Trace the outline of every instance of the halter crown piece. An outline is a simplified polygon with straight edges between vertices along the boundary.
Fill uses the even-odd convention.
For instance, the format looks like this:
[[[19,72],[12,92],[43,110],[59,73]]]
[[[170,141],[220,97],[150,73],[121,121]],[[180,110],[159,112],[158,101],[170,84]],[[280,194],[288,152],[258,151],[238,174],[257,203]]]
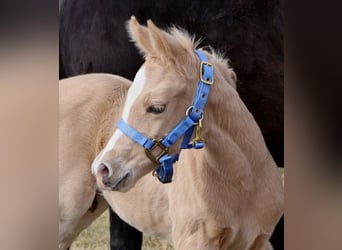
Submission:
[[[208,98],[211,86],[214,82],[213,65],[209,63],[205,54],[201,51],[195,49],[195,52],[200,59],[200,78],[193,103],[186,111],[186,117],[162,139],[151,139],[145,136],[133,128],[122,119],[117,124],[117,128],[121,130],[124,134],[143,147],[144,147],[146,154],[150,160],[160,166],[152,173],[163,183],[168,183],[172,181],[173,171],[173,165],[178,159],[179,154],[169,155],[168,152],[170,147],[183,135],[183,140],[181,144],[181,149],[200,149],[204,147],[204,142],[200,134],[202,126],[203,116],[203,111]],[[196,127],[195,138],[191,144],[189,142]]]

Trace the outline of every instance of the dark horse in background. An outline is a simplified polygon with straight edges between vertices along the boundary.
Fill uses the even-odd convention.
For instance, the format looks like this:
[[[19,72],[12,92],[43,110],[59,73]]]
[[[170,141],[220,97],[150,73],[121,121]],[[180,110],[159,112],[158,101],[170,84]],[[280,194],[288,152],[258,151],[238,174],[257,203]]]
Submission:
[[[176,25],[203,39],[200,47],[209,45],[225,54],[228,58],[238,77],[237,89],[242,99],[255,118],[262,132],[269,150],[278,166],[284,166],[283,125],[283,91],[284,87],[283,60],[283,0],[229,0],[225,1],[213,0],[177,0],[161,1],[147,0],[143,1],[123,0],[85,0],[81,1],[73,0],[60,0],[60,79],[76,75],[94,72],[103,72],[117,74],[132,80],[143,61],[133,44],[128,42],[128,35],[125,28],[125,22],[134,14],[141,23],[151,18],[160,28]],[[142,234],[122,221],[116,214],[110,211],[111,249],[141,249]],[[284,227],[282,218],[270,240],[276,250],[283,249]]]

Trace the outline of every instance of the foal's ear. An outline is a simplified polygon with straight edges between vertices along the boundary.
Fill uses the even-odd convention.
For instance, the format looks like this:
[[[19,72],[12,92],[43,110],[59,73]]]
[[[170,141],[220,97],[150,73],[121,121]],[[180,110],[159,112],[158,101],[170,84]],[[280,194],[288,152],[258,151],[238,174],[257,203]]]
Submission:
[[[151,39],[152,44],[156,51],[159,51],[159,55],[165,57],[162,59],[171,59],[173,58],[171,50],[169,43],[173,42],[172,41],[171,38],[168,37],[168,35],[157,27],[156,28],[155,24],[150,20],[147,21],[147,26],[150,33]]]
[[[183,58],[187,56],[187,50],[184,44],[183,44],[168,33],[160,29],[150,20],[148,20],[147,23],[148,29],[150,33],[150,39],[152,43],[152,45],[156,55],[160,57],[163,61],[173,62],[173,63],[177,64],[177,61],[182,61],[182,57]]]
[[[142,53],[142,54],[146,56],[148,54],[152,53],[153,50],[152,45],[150,38],[149,32],[147,28],[139,24],[135,16],[131,16],[131,18],[128,22],[127,29],[131,38]]]
[[[160,29],[150,20],[147,21],[147,27],[141,25],[133,15],[128,23],[128,30],[132,40],[136,43],[136,45],[144,55],[145,57],[149,56],[158,57],[163,61],[167,63],[171,62],[178,66],[179,71],[187,71],[183,69],[184,65],[188,64],[195,56],[193,52],[194,49],[192,41],[190,37],[185,36],[182,32],[178,31],[179,33],[178,38],[176,38],[170,34]],[[177,30],[175,29],[175,30],[177,34]]]

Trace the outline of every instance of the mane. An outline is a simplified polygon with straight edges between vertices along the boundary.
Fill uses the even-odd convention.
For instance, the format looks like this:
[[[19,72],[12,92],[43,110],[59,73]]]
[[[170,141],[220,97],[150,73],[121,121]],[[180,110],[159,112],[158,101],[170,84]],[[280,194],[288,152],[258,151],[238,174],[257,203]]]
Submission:
[[[190,52],[192,52],[199,47],[203,40],[203,38],[198,38],[197,39],[195,35],[190,35],[187,31],[181,28],[176,26],[172,26],[172,27],[168,29],[168,33],[184,45],[185,48]],[[214,48],[209,45],[205,45],[207,46],[202,47],[202,49],[210,53],[215,59],[217,61],[227,66],[228,67],[230,67],[229,62],[229,61],[225,56],[223,52],[217,51],[213,49]]]
[[[196,39],[195,35],[191,35],[185,30],[181,28],[176,26],[171,26],[173,27],[169,28],[167,32],[173,37],[181,43],[189,52],[193,52],[196,48],[197,49],[202,40],[201,38],[197,39]]]
[[[206,51],[211,55],[213,60],[214,60],[216,65],[220,68],[220,71],[223,77],[235,88],[236,88],[236,76],[231,67],[230,66],[229,59],[225,56],[223,52],[217,51],[212,47],[208,45],[201,48],[202,50]],[[174,26],[172,26],[172,27],[168,29],[168,33],[181,43],[184,47],[189,53],[193,53],[194,50],[198,49],[199,46],[203,40],[204,39],[200,38],[196,39],[195,35],[191,35],[185,30],[181,28]],[[232,74],[225,74],[228,68],[232,71]]]

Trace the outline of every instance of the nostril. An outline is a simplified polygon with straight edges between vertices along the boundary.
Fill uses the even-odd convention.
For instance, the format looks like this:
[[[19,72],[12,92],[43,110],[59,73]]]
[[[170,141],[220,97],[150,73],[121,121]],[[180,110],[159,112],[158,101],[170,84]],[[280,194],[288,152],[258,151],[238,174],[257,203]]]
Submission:
[[[102,177],[102,181],[105,185],[108,181],[109,177],[109,171],[108,167],[104,165],[101,169],[100,171],[102,172],[100,173]]]
[[[98,166],[97,173],[97,180],[101,182],[105,185],[110,182],[110,178],[112,174],[111,168],[104,163],[102,163]]]

